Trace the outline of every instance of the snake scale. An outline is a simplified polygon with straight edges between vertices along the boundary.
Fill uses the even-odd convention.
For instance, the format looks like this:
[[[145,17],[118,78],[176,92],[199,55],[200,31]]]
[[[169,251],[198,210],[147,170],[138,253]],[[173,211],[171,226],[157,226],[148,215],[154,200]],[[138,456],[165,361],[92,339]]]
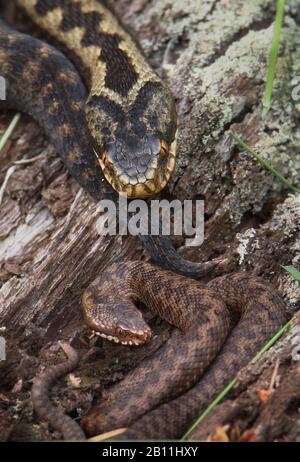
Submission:
[[[13,108],[30,114],[42,127],[72,175],[96,201],[104,197],[117,198],[117,193],[125,193],[131,198],[147,198],[161,191],[168,182],[175,165],[177,118],[173,99],[167,87],[150,67],[138,46],[124,28],[107,0],[16,0],[18,7],[57,48],[33,37],[17,32],[0,19],[0,74],[7,80],[7,100],[0,102],[0,108]],[[95,331],[111,340],[134,345],[150,340],[152,333],[132,301],[139,300],[176,327],[167,343],[119,383],[110,388],[105,398],[82,419],[82,426],[89,435],[125,426],[124,438],[178,438],[207,403],[255,353],[285,320],[284,304],[277,292],[259,279],[243,274],[228,275],[215,279],[206,286],[182,275],[198,278],[216,266],[219,260],[196,264],[186,261],[177,254],[168,236],[139,236],[153,261],[165,269],[141,262],[119,263],[107,269],[87,289],[83,298],[83,311],[86,322]],[[68,439],[84,438],[83,430],[67,416],[62,416],[50,403],[46,393],[53,381],[76,366],[78,358],[71,348],[65,347],[69,360],[50,369],[36,379],[32,393],[35,408],[41,418],[45,418]]]

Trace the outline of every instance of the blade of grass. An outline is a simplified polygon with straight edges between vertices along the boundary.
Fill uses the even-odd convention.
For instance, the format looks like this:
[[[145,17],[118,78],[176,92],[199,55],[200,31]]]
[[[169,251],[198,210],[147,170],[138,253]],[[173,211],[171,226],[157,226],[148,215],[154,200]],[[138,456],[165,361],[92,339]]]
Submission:
[[[229,131],[230,136],[244,149],[249,153],[255,157],[265,169],[271,173],[282,183],[290,190],[297,193],[300,193],[300,189],[293,185],[285,178],[270,164],[265,160],[253,149],[248,145],[237,135],[231,131]]]
[[[17,113],[13,118],[7,129],[0,140],[0,153],[15,129],[20,119],[21,115],[20,113]]]
[[[191,426],[187,431],[182,437],[179,441],[186,441],[189,436],[193,431],[207,416],[216,406],[216,405],[220,403],[225,396],[229,393],[236,383],[238,379],[234,379],[226,386],[218,396],[214,399],[200,416]]]
[[[283,266],[283,268],[293,276],[296,281],[300,282],[300,273],[297,269],[292,266]]]
[[[222,401],[225,396],[227,396],[237,382],[237,378],[234,378],[216,397],[208,406],[205,410],[194,422],[191,426],[182,437],[179,441],[186,441],[188,437],[189,437],[196,427],[200,425],[207,416],[216,406],[218,404]],[[270,339],[254,357],[251,362],[252,363],[256,362],[262,355],[264,353],[274,345],[277,341],[291,326],[293,320],[290,320]]]
[[[285,0],[278,0],[274,28],[272,43],[269,59],[267,79],[264,95],[262,117],[265,117],[269,110],[271,105],[271,101],[272,97],[274,80],[276,71],[276,67],[278,55],[282,25],[283,15],[284,17]]]

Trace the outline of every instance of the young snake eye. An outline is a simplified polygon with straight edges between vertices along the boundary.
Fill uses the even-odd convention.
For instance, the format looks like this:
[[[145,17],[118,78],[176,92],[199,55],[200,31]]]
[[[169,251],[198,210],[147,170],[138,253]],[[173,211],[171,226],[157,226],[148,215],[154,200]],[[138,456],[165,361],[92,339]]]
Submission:
[[[169,152],[169,147],[167,143],[163,140],[162,139],[161,144],[160,157],[163,158],[167,156]]]

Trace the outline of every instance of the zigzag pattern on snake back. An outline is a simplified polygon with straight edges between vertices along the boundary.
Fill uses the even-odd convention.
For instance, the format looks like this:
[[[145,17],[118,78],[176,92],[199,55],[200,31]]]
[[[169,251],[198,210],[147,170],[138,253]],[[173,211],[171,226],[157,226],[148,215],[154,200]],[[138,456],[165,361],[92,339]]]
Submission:
[[[114,199],[118,196],[109,186],[132,197],[146,197],[160,191],[166,184],[173,170],[176,138],[176,115],[173,100],[166,86],[151,69],[139,49],[111,10],[110,2],[93,0],[16,0],[31,20],[68,54],[83,78],[83,82],[72,64],[63,54],[41,41],[17,32],[0,20],[0,72],[7,82],[7,101],[0,103],[0,108],[7,107],[26,112],[35,118],[44,129],[72,175],[97,201],[107,194]],[[93,284],[84,297],[85,318],[90,327],[106,336],[130,343],[140,343],[151,336],[151,332],[130,302],[124,304],[124,295],[140,299],[172,323],[186,332],[175,330],[170,340],[157,354],[134,371],[119,385],[112,386],[108,399],[97,407],[83,420],[84,427],[90,434],[129,424],[125,437],[169,438],[179,436],[207,400],[248,361],[258,348],[284,321],[284,305],[277,293],[257,280],[243,275],[227,276],[211,283],[209,288],[143,263],[114,266],[97,281],[102,291],[114,283],[120,290],[111,294],[98,291]],[[168,237],[142,236],[142,241],[154,261],[163,266],[189,276],[198,277],[216,265],[218,261],[196,264],[186,262],[175,251]],[[77,359],[70,358],[69,364],[54,369],[36,384],[33,395],[37,411],[69,436],[81,437],[82,433],[70,420],[59,417],[44,396],[51,382],[76,364]],[[220,348],[237,313],[242,315],[241,320],[204,378],[197,382],[203,372]],[[111,302],[101,311],[103,295]]]
[[[217,277],[206,286],[199,282],[165,271],[144,262],[130,262],[114,265],[92,283],[83,296],[83,308],[86,321],[91,328],[107,336],[117,336],[120,342],[127,343],[131,337],[132,343],[141,343],[142,339],[148,339],[151,333],[132,302],[140,300],[152,311],[176,326],[169,340],[154,355],[128,374],[121,382],[110,387],[104,398],[82,420],[83,428],[90,434],[99,434],[115,428],[129,427],[123,437],[131,439],[163,439],[178,438],[209,403],[234,377],[237,372],[253,358],[256,353],[285,321],[285,306],[279,294],[259,278],[240,273]]]

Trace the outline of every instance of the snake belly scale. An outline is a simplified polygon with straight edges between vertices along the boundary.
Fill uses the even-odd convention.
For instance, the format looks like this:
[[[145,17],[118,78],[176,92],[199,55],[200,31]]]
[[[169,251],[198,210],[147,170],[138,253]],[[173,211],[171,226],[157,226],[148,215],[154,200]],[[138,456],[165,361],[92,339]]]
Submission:
[[[107,0],[16,0],[17,4],[36,26],[55,44],[68,54],[70,61],[59,51],[42,41],[18,32],[0,20],[0,72],[7,82],[7,101],[0,101],[0,108],[12,108],[28,113],[40,123],[71,173],[96,201],[107,195],[115,199],[118,193],[145,198],[160,192],[168,182],[175,165],[177,118],[173,99],[167,87],[150,67],[138,46],[122,26]],[[102,274],[86,291],[83,298],[83,310],[86,323],[95,331],[111,340],[134,345],[148,341],[153,334],[132,301],[140,300],[176,327],[167,343],[152,357],[126,376],[122,383],[112,386],[105,398],[81,420],[87,434],[93,434],[119,427],[128,427],[125,438],[174,438],[180,435],[208,401],[232,378],[239,368],[248,362],[258,349],[279,327],[285,320],[284,304],[276,291],[258,279],[243,274],[225,276],[214,280],[208,286],[142,262],[116,264]],[[44,395],[53,381],[76,366],[79,358],[66,348],[69,360],[66,364],[53,367],[35,382],[32,395],[37,412],[68,438],[81,439],[84,433],[69,419],[61,417]],[[152,259],[160,265],[188,276],[197,277],[216,266],[217,262],[193,264],[178,257],[167,236],[142,236],[142,240]],[[240,319],[227,340],[230,329]]]

